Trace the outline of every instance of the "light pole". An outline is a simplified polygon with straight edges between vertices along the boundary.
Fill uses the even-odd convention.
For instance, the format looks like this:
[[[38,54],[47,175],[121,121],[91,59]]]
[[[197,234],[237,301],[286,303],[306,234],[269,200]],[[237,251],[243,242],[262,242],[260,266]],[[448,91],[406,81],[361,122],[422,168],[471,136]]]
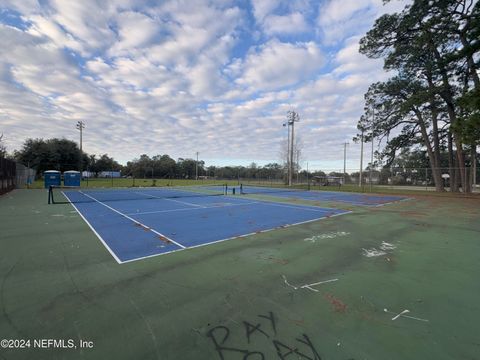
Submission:
[[[83,138],[83,129],[85,128],[85,124],[81,121],[78,121],[76,125],[76,127],[80,132],[80,163],[79,167],[80,173],[82,172],[83,154],[82,148]]]
[[[299,114],[294,111],[288,111],[287,114],[288,119],[287,124],[292,127],[291,135],[290,148],[290,152],[289,157],[290,155],[289,166],[290,164],[289,170],[288,185],[291,186],[292,184],[293,173],[294,165],[293,167],[294,161],[293,157],[294,141],[294,124],[295,122],[299,122]]]
[[[282,126],[287,127],[287,154],[286,152],[287,160],[287,179],[290,179],[290,124],[288,120],[287,122],[282,124],[284,125]]]
[[[197,150],[196,155],[196,175],[195,177],[197,181],[198,179],[198,157],[199,153]]]
[[[80,132],[80,152],[82,152],[82,139],[83,129],[85,128],[85,124],[82,121],[78,121],[76,125],[76,127]]]
[[[344,142],[343,144],[344,148],[344,158],[343,175],[343,185],[345,185],[346,171],[346,149],[349,144],[348,142]]]
[[[476,189],[476,185],[477,179],[476,175],[477,169],[477,164],[476,166],[477,158],[476,160],[477,154],[477,145],[473,145],[472,158],[472,166],[471,166],[473,178],[472,179],[472,184],[473,184],[472,188],[472,192]]]
[[[371,158],[369,175],[370,191],[371,193],[373,188],[372,179],[373,164],[374,150],[374,137],[373,132],[372,130],[371,147]]]
[[[371,193],[373,188],[372,179],[373,164],[374,148],[374,135],[373,128],[372,126],[371,141],[371,160],[369,168],[369,179],[370,191]],[[372,124],[375,124],[375,105],[373,105],[372,108]]]
[[[363,166],[363,150],[364,134],[364,130],[362,127],[361,132],[361,147],[360,166],[359,183],[360,188],[362,185]]]
[[[310,190],[310,186],[309,173],[309,165],[307,160],[306,166],[307,172],[306,176],[307,174],[307,190]]]

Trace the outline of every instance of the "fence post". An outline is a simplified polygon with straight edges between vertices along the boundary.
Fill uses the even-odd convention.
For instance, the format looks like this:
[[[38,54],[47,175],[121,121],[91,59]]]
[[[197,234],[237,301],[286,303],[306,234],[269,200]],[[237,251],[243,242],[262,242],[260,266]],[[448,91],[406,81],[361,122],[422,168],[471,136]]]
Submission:
[[[468,183],[469,182],[467,176],[468,172],[467,171],[467,166],[465,165],[464,177],[465,181],[464,188],[464,192],[466,195],[467,191]]]
[[[428,189],[428,168],[425,168],[425,180],[426,192]]]

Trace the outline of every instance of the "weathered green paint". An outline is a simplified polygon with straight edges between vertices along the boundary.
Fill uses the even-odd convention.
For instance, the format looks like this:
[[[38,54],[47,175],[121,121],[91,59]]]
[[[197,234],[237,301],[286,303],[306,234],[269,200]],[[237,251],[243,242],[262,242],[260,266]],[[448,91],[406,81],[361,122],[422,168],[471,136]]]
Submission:
[[[474,359],[480,352],[479,321],[480,317],[480,201],[476,198],[422,197],[377,208],[360,208],[338,204],[322,204],[354,210],[351,214],[159,257],[118,265],[70,205],[47,205],[45,190],[17,190],[0,197],[0,339],[78,339],[94,341],[94,349],[46,349],[0,350],[0,359],[221,359],[208,332],[218,326],[228,327],[230,334],[224,346],[262,352],[266,359],[279,359],[274,340],[310,355],[306,346],[297,340],[305,333],[322,359]],[[397,247],[385,256],[366,258],[362,249],[379,248],[383,240]],[[295,286],[337,278],[338,281],[314,286],[318,291],[288,287],[282,276]],[[384,308],[396,313],[409,308],[411,316],[430,320],[423,322],[402,317],[394,321]],[[247,342],[245,322],[257,326],[269,336],[254,330]],[[259,316],[274,313],[276,321],[276,335],[267,319]],[[243,354],[225,351],[225,359],[241,359]],[[339,232],[344,235],[338,237],[320,236]],[[287,359],[302,358],[291,354]],[[304,241],[315,236],[315,241]]]

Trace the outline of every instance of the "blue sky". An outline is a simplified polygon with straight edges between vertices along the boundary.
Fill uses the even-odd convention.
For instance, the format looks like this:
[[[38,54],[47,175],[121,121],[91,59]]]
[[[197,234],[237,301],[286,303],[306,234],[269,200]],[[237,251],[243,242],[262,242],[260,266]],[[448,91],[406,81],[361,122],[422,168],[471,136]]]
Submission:
[[[382,61],[368,59],[358,53],[358,42],[381,14],[401,10],[406,2],[394,0],[383,7],[382,0],[346,0],[310,1],[306,0],[196,1],[98,1],[0,0],[0,128],[8,151],[19,149],[26,138],[64,137],[78,142],[79,135],[74,125],[81,119],[85,124],[83,149],[90,154],[108,154],[123,163],[141,155],[168,154],[175,158],[194,157],[196,151],[210,165],[280,162],[287,132],[282,126],[288,110],[296,110],[301,117],[296,129],[302,149],[303,167],[330,169],[343,168],[343,142],[349,141],[348,168],[357,168],[361,147],[350,140],[356,133],[356,123],[363,110],[363,95],[371,82],[385,79],[388,75],[382,69]]]

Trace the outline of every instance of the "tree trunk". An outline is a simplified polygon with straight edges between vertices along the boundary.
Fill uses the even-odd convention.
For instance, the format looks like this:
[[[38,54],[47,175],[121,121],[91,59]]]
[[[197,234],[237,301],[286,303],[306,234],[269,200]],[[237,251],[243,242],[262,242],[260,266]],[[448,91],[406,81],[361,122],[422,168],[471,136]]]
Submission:
[[[472,144],[471,152],[472,162],[471,160],[472,166],[471,164],[472,182],[472,192],[476,184],[476,175],[477,169],[476,162],[477,164],[476,156],[477,158],[476,149],[476,144]]]
[[[447,112],[450,119],[451,126],[458,122],[455,110],[454,100],[452,88],[449,82],[448,74],[443,63],[443,60],[430,35],[430,44],[437,63],[438,68],[440,72],[444,89],[439,95],[443,98],[447,106]],[[463,145],[461,139],[461,135],[453,127],[453,138],[455,142],[459,171],[460,169],[460,178],[464,192],[469,192],[468,182],[465,176],[465,161],[463,149]]]
[[[462,141],[461,140],[461,135],[457,131],[453,130],[453,141],[455,142],[456,150],[456,155],[458,166],[460,173],[459,179],[461,182],[464,192],[469,192],[468,182],[465,176],[465,160]],[[442,92],[441,95],[446,103],[448,116],[449,116],[451,125],[457,123],[457,117],[455,112],[455,108],[449,84],[448,79],[444,79],[444,83],[448,90]]]
[[[453,151],[453,144],[452,135],[450,131],[448,133],[448,152],[449,174],[450,177],[449,180],[450,191],[453,192],[458,192],[459,190],[456,176],[456,172],[455,170],[456,164],[455,157]]]
[[[460,187],[461,187],[463,192],[465,192],[463,183],[461,181],[461,169],[458,165],[458,157],[455,157],[455,164],[454,168],[456,183],[456,191],[459,192],[460,192]]]
[[[427,77],[429,89],[430,102],[430,106],[432,117],[432,127],[433,149],[433,153],[434,167],[432,168],[434,179],[436,175],[441,181],[435,183],[437,191],[445,191],[441,175],[441,171],[440,166],[441,166],[440,153],[440,146],[438,126],[438,110],[435,103],[435,85],[434,87],[432,76],[430,71],[428,71]]]
[[[427,131],[425,123],[422,116],[421,112],[414,108],[415,115],[416,114],[421,131],[422,137],[424,141],[427,151],[430,166],[432,170],[432,173],[436,189],[438,192],[444,191],[443,181],[437,165],[430,141]]]

